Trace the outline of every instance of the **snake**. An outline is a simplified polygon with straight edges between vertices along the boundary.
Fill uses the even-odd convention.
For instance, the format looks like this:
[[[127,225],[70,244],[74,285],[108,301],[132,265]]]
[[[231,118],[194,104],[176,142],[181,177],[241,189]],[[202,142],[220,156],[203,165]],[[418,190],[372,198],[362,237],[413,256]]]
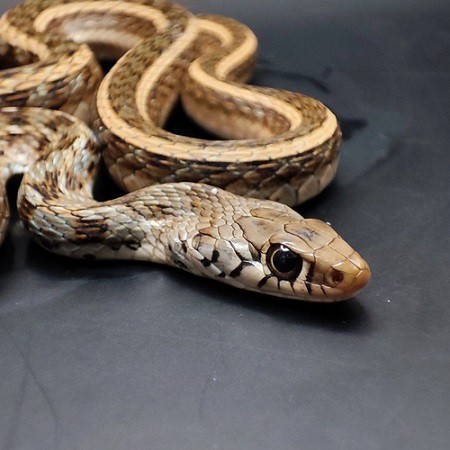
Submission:
[[[169,265],[240,288],[293,299],[332,302],[351,298],[369,282],[371,272],[366,261],[326,222],[304,218],[291,208],[319,194],[334,178],[338,166],[341,131],[335,115],[319,101],[301,94],[248,84],[255,65],[258,41],[250,29],[231,18],[209,15],[194,15],[180,6],[162,0],[113,1],[109,0],[30,0],[6,12],[0,19],[0,54],[4,67],[0,74],[0,240],[5,236],[9,214],[5,188],[8,178],[24,172],[17,200],[19,218],[36,241],[49,251],[74,258],[143,260]],[[174,107],[180,101],[188,116],[218,138],[209,140],[177,135],[163,129]],[[113,179],[127,193],[115,199],[98,202],[93,195],[93,188],[101,157]],[[98,61],[116,62],[104,77]]]

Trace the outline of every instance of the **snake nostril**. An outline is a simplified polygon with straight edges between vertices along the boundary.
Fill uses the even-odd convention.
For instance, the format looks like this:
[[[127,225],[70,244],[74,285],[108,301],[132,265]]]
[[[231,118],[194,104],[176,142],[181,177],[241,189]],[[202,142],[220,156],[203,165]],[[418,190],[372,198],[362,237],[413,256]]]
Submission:
[[[334,272],[332,276],[332,281],[334,284],[338,284],[342,282],[344,279],[344,273],[340,271],[336,270],[334,270]]]

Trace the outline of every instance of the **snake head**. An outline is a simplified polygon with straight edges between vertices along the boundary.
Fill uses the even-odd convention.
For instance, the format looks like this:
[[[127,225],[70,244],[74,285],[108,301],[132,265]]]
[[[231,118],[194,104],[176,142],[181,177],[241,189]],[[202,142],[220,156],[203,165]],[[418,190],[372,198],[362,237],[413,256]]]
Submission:
[[[276,214],[268,208],[253,209],[251,216],[241,218],[238,222],[245,232],[246,237],[259,254],[259,262],[264,275],[258,280],[257,289],[278,296],[315,301],[331,302],[351,298],[369,282],[371,273],[368,265],[362,257],[340,237],[332,227],[324,222],[314,219],[305,219],[292,210]]]
[[[370,278],[370,270],[368,265],[360,255],[352,248],[327,223],[313,219],[305,219],[294,211],[283,205],[277,205],[276,209],[269,207],[259,207],[252,210],[250,214],[235,219],[235,226],[231,234],[231,227],[227,233],[220,228],[214,230],[215,236],[209,231],[198,234],[192,242],[201,264],[199,274],[220,280],[237,287],[288,298],[322,302],[332,302],[351,298],[367,284]]]

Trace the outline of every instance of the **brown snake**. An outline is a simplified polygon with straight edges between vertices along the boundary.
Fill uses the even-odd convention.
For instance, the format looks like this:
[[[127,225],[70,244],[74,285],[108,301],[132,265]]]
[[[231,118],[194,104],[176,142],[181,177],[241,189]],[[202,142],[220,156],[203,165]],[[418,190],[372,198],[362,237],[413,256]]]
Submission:
[[[341,134],[335,116],[317,100],[294,93],[244,84],[251,75],[256,55],[256,38],[248,28],[231,19],[215,16],[193,16],[181,7],[159,0],[113,1],[31,0],[7,12],[0,20],[0,56],[10,65],[18,66],[0,71],[0,206],[0,240],[6,231],[7,206],[4,192],[6,180],[15,173],[26,172],[19,191],[18,210],[23,223],[41,245],[56,253],[79,258],[127,259],[148,260],[174,266],[242,288],[293,298],[321,301],[336,301],[354,296],[371,278],[367,263],[329,226],[319,220],[304,219],[289,207],[315,196],[330,183],[336,172]],[[227,140],[208,141],[175,135],[162,128],[179,97],[188,115],[204,128]],[[101,149],[111,176],[129,194],[114,200],[99,203],[92,198],[92,185]],[[119,59],[103,79],[96,59]],[[95,135],[82,121],[66,113],[72,114],[92,125]]]

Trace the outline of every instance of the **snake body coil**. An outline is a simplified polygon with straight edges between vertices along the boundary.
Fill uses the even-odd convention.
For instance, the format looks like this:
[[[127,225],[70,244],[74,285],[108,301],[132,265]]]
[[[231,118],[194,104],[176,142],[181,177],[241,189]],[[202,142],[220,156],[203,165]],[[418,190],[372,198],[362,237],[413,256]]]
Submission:
[[[337,167],[340,132],[335,116],[319,102],[299,94],[241,84],[250,77],[256,53],[256,38],[248,28],[230,19],[214,16],[194,16],[178,6],[160,1],[144,0],[135,2],[38,0],[26,2],[5,14],[0,21],[0,55],[22,66],[0,72],[0,174],[5,180],[16,172],[25,172],[33,160],[38,160],[23,179],[18,204],[21,220],[43,246],[57,253],[74,257],[95,258],[141,259],[168,264],[241,287],[287,297],[331,301],[350,297],[366,284],[371,274],[365,261],[324,222],[303,218],[287,206],[297,204],[319,193],[333,178]],[[209,141],[173,135],[162,128],[180,95],[186,112],[206,129],[228,140]],[[114,180],[130,193],[118,199],[99,203],[92,198],[91,189],[101,145],[105,162]],[[93,49],[99,58],[121,58],[103,80]],[[7,209],[0,203],[0,237],[5,232]],[[81,121],[65,113],[73,114],[93,125],[97,138]],[[4,191],[0,191],[0,201],[5,202]],[[54,111],[32,107],[59,109]]]

